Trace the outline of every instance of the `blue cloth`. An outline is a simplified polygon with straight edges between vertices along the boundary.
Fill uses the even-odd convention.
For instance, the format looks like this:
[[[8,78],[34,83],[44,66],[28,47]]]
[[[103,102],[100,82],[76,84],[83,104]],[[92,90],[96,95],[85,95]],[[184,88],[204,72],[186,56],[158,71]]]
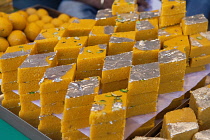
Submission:
[[[49,7],[55,9],[57,9],[59,5],[62,0],[13,0],[13,6],[18,9],[24,9],[38,4]]]
[[[198,14],[204,14],[205,16],[205,17],[209,19],[210,17],[210,1],[208,0],[187,0],[187,11],[186,15],[188,16],[192,16]]]
[[[71,0],[67,0],[65,1],[66,0],[62,1],[58,9],[59,12],[60,10],[60,12],[68,14],[74,17],[77,17],[83,19],[95,19],[95,17],[97,13],[98,9],[95,8],[91,6],[84,3]]]

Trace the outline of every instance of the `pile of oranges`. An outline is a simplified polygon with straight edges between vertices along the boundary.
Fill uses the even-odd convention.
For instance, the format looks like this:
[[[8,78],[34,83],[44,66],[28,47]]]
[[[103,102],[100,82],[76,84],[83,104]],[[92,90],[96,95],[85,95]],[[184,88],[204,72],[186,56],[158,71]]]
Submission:
[[[66,14],[61,14],[56,18],[51,17],[46,9],[41,8],[36,10],[37,9],[30,7],[32,8],[27,8],[26,11],[21,10],[10,14],[5,14],[7,13],[0,12],[0,52],[2,52],[6,51],[7,47],[12,46],[24,44],[29,42],[33,42],[36,37],[40,32],[43,28],[44,29],[59,27],[68,27],[68,26],[73,19],[74,18],[72,18]]]

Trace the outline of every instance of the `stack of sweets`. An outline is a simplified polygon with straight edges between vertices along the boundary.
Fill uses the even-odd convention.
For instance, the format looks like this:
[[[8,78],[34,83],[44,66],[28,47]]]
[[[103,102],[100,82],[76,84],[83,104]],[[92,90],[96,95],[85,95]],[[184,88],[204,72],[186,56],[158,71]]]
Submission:
[[[156,40],[137,41],[133,48],[133,57],[132,64],[135,65],[144,64],[148,63],[157,62],[158,60],[158,55],[160,48],[160,42],[157,38]]]
[[[100,82],[99,77],[91,77],[85,79],[81,81],[72,82],[68,85],[68,89],[65,98],[65,103],[62,120],[61,121],[61,126],[62,138],[66,138],[78,140],[81,139],[89,139],[89,137],[88,137],[79,131],[78,129],[88,127],[89,125],[89,120],[90,112],[92,105],[95,96],[98,95]]]
[[[190,106],[194,111],[198,120],[199,126],[200,126],[200,130],[210,129],[210,120],[209,116],[210,110],[210,85],[208,85],[208,86],[197,89],[193,91],[191,91],[190,102]]]
[[[69,65],[64,65],[48,68],[45,73],[40,83],[40,90],[39,88],[40,94],[41,111],[39,116],[40,122],[38,128],[38,130],[42,132],[48,136],[53,139],[57,139],[61,138],[61,131],[60,133],[61,127],[61,120],[54,115],[63,113],[65,97],[69,83],[74,80],[76,68],[76,64],[71,64]]]
[[[159,63],[157,62],[153,63],[151,63],[139,65],[136,65],[131,68],[131,70],[129,78],[128,89],[127,96],[128,100],[127,111],[127,116],[125,117],[130,117],[143,114],[151,113],[156,111],[156,107],[157,103],[158,92],[160,80],[160,76]]]
[[[88,46],[91,46],[101,44],[107,44],[108,46],[108,43],[112,34],[114,33],[114,26],[94,26],[91,31],[88,38]]]
[[[196,117],[192,109],[190,108],[182,108],[184,109],[180,109],[166,113],[164,116],[163,123],[160,135],[161,137],[173,140],[177,140],[185,138],[183,139],[185,140],[191,140],[193,136],[196,132],[198,132],[199,127],[197,122]]]
[[[198,132],[194,135],[192,140],[210,140],[210,129],[206,130],[205,130]]]
[[[191,46],[189,53],[189,55],[190,61],[189,59],[190,64],[186,69],[186,73],[189,73],[198,71],[205,70],[205,66],[204,65],[208,64],[210,62],[209,57],[210,54],[208,50],[210,46],[209,32],[207,32],[208,26],[208,21],[204,16],[203,14],[199,14],[192,16],[183,18],[182,20],[182,24],[183,34],[185,35],[189,35],[189,38]]]
[[[86,45],[87,47],[87,43],[88,37],[84,36],[80,37],[64,37],[60,38],[60,39],[54,49],[55,52],[57,52],[58,64],[59,65],[63,65],[75,63],[77,62],[77,58],[79,54],[81,48],[85,47]]]
[[[18,88],[17,78],[18,76],[18,68],[28,55],[37,53],[36,52],[36,44],[34,43],[29,43],[31,44],[26,44],[10,47],[9,47],[1,58],[0,60],[0,64],[2,75],[2,79],[1,90],[4,95],[4,99],[2,103],[3,106],[17,115],[18,115],[20,108],[19,102],[20,104],[20,98],[17,92]]]
[[[186,17],[185,16],[186,10],[186,1],[180,0],[164,0],[162,3],[160,14],[159,24],[160,28],[167,26],[169,26],[177,24],[181,22],[182,18]]]
[[[96,19],[95,17],[96,24],[94,25],[99,26],[109,26],[107,25],[111,26],[115,26],[116,23],[115,18],[116,20],[116,16],[112,15],[112,10],[110,9],[101,9],[100,11],[99,9],[96,15]]]
[[[103,65],[101,84],[102,82],[102,92],[104,93],[118,90],[122,89],[127,88],[128,83],[128,79],[130,71],[130,68],[132,64],[132,52],[128,52],[124,53],[115,55],[108,56],[105,58],[104,67]]]
[[[114,0],[113,4],[112,5],[112,14],[115,15],[125,13],[134,13],[138,11],[138,9],[137,0]]]
[[[33,101],[38,100],[40,99],[39,88],[39,83],[43,76],[47,68],[52,67],[57,65],[57,59],[56,54],[55,52],[52,52],[48,53],[32,55],[29,55],[24,61],[18,69],[18,81],[19,87],[20,101],[21,109],[18,116],[30,124],[35,127],[38,127],[39,121],[40,109],[41,108],[32,102]]]
[[[170,92],[181,91],[183,90],[184,78],[186,66],[186,54],[176,49],[172,49],[170,50],[164,50],[159,52],[158,60],[160,64],[160,79],[159,94],[170,93]]]
[[[95,76],[99,76],[101,77],[103,65],[104,65],[104,60],[106,56],[106,51],[107,45],[105,44],[100,44],[98,45],[85,47],[81,49],[77,59],[77,66],[76,79],[83,79],[89,77]]]
[[[95,96],[94,102],[91,109],[90,120],[89,119],[90,127],[90,140],[109,140],[107,139],[116,140],[123,140],[124,138],[124,133],[126,117],[126,111],[127,97],[126,93],[123,92],[119,90],[117,91],[103,94]]]
[[[135,31],[131,31],[127,32],[123,32],[113,33],[109,41],[109,45],[107,53],[107,55],[114,55],[122,53],[128,52],[133,50],[133,47],[135,43],[135,39],[136,33]]]

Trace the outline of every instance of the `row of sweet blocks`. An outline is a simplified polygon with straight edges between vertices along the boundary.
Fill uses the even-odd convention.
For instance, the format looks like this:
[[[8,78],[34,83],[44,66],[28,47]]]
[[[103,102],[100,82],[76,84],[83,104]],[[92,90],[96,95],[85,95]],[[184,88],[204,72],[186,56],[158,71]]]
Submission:
[[[38,116],[42,116],[39,127],[39,130],[46,134],[51,135],[55,133],[49,132],[49,126],[45,121],[49,122],[49,119],[56,118],[51,115],[54,114],[58,114],[64,112],[63,120],[65,118],[65,111],[70,112],[71,115],[74,112],[87,112],[91,107],[92,100],[88,99],[90,105],[80,105],[79,109],[75,102],[74,110],[69,109],[68,104],[64,103],[64,99],[69,82],[74,80],[74,77],[76,69],[76,64],[66,65],[54,67],[57,63],[56,52],[45,53],[43,54],[27,55],[31,52],[18,51],[20,52],[15,52],[16,56],[19,56],[19,61],[15,58],[17,65],[22,59],[23,63],[18,67],[18,74],[12,76],[18,81],[10,81],[12,77],[10,73],[14,75],[15,71],[3,72],[3,76],[2,91],[4,95],[3,105],[9,109],[18,107],[18,103],[20,102],[21,108],[19,116],[34,126],[38,126],[39,122]],[[185,54],[178,50],[174,49],[167,51],[162,51],[159,58],[160,64],[160,71],[159,68],[159,63],[157,62],[147,64],[132,66],[131,68],[132,60],[132,52],[129,52],[116,55],[108,56],[105,59],[105,64],[102,73],[102,84],[107,81],[114,80],[118,81],[128,79],[129,76],[127,99],[128,97],[127,112],[126,116],[129,117],[156,111],[156,103],[157,99],[161,73],[173,74],[171,69],[185,72],[186,62],[186,58]],[[82,126],[77,126],[82,124],[76,122],[81,120],[78,114],[72,119],[76,121],[64,120],[62,132],[71,135],[64,130],[75,124],[76,129],[87,127],[89,115],[81,115],[83,121]],[[81,86],[82,84],[78,82],[73,82],[69,93],[79,97],[83,95],[88,89],[88,85]],[[32,101],[41,99],[41,108],[34,104]],[[1,58],[4,58],[12,60],[11,54],[7,53]],[[60,131],[59,125],[56,125],[56,136]],[[19,89],[19,96],[12,91]],[[10,60],[9,66],[16,66]],[[92,87],[98,85],[93,83],[89,86]],[[139,110],[143,107],[148,109],[144,110]],[[82,91],[77,92],[77,87]],[[72,131],[75,133],[75,129],[69,129]],[[3,65],[3,69],[7,66]],[[4,83],[4,81],[8,81],[8,83]],[[149,94],[151,98],[147,98]],[[166,78],[171,75],[166,75]],[[65,109],[65,104],[68,107]],[[177,91],[178,89],[172,89]],[[55,125],[53,122],[52,125]]]

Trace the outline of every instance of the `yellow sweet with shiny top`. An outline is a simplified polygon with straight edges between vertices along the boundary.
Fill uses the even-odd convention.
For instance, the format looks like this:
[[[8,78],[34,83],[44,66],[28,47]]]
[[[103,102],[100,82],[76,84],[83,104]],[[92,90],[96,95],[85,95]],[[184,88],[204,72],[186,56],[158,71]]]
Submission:
[[[119,14],[124,13],[136,12],[137,10],[137,6],[138,8],[137,4],[137,0],[115,0],[112,5],[112,14],[115,15]]]
[[[88,37],[84,36],[80,37],[62,37],[57,44],[54,49],[57,53],[58,59],[58,63],[59,65],[63,64],[67,64],[76,63],[76,59],[78,56],[81,48],[87,46],[87,43]],[[73,61],[70,62],[70,60],[71,60]],[[67,61],[68,59],[69,61]]]
[[[111,37],[112,33],[114,33],[114,26],[94,26],[91,31],[89,35],[88,42],[88,46],[96,45],[101,44],[106,44],[108,45],[110,37]]]
[[[88,36],[90,32],[94,25],[95,25],[96,21],[92,19],[74,19],[68,27],[69,35],[72,37],[84,36]]]
[[[135,31],[132,31],[128,32],[123,32],[113,33],[111,37],[109,42],[109,46],[107,54],[110,55],[114,55],[126,52],[132,51],[132,49],[135,43],[135,39],[136,33]]]
[[[39,34],[36,39],[40,40],[41,39],[49,38],[60,37],[68,37],[69,35],[68,30],[63,27],[59,27],[61,28],[54,28],[46,29],[42,29],[40,33]]]
[[[107,45],[103,44],[99,44],[101,45],[89,46],[81,49],[79,56],[78,54],[77,63],[77,71],[81,71],[94,70],[101,69],[103,68],[104,60],[106,56],[106,49]]]
[[[126,110],[127,100],[127,96],[126,94],[127,90],[118,90],[118,91],[107,93],[95,96],[94,102],[92,106],[90,117],[90,121],[89,119],[90,124],[97,124],[111,121],[125,119],[126,117]],[[115,106],[115,104],[119,104],[117,103],[122,104],[119,106]]]
[[[36,42],[37,46],[37,51],[40,55],[40,53],[44,53],[53,52],[54,51],[54,47],[55,47],[59,40],[60,39],[55,37],[53,38],[49,38],[38,40],[33,41]]]
[[[174,25],[176,26],[172,26],[161,28],[158,30],[158,38],[161,42],[162,45],[164,41],[171,39],[178,36],[182,35],[182,28],[178,25]]]
[[[75,78],[76,80],[80,80],[85,78],[97,76],[101,77],[102,75],[102,70],[100,69],[96,69],[98,70],[90,70],[80,71],[76,71],[76,75]]]

